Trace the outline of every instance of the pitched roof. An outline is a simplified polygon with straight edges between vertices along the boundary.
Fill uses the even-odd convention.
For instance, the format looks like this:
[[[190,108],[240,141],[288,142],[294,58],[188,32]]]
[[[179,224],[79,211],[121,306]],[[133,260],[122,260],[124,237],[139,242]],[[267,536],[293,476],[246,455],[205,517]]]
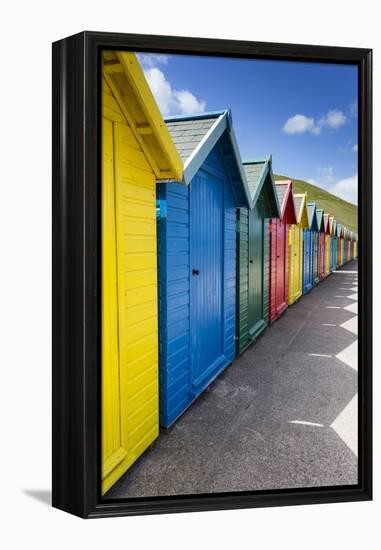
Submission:
[[[343,225],[341,223],[337,223],[336,230],[336,232],[337,236],[341,238],[342,237]]]
[[[330,233],[329,226],[329,215],[328,213],[324,213],[324,232],[328,234]]]
[[[328,228],[331,235],[335,234],[334,233],[334,218],[333,216],[329,216],[328,221]]]
[[[317,208],[316,211],[318,226],[318,231],[320,232],[324,232],[324,210],[321,208]]]
[[[279,180],[275,182],[276,190],[280,206],[281,216],[280,216],[282,220],[284,216],[290,200],[292,205],[291,214],[291,219],[290,224],[294,224],[297,223],[296,217],[295,204],[292,191],[292,180]]]
[[[275,182],[272,170],[272,159],[271,156],[269,158],[260,160],[244,161],[243,165],[252,199],[252,207],[254,208],[260,196],[264,194],[266,210],[266,217],[276,218],[280,216],[280,206],[275,186]]]
[[[137,140],[158,180],[166,180],[173,179],[181,181],[183,170],[181,159],[166,127],[164,121],[135,54],[130,52],[103,51],[102,56],[102,75]]]
[[[297,219],[297,224],[302,226],[304,228],[308,228],[309,224],[308,221],[307,202],[306,204],[307,193],[301,194],[293,194]]]
[[[224,110],[196,115],[169,117],[165,118],[166,125],[184,164],[183,183],[188,185],[217,143],[221,139],[225,167],[228,171],[233,192],[239,205],[252,207],[252,200],[234,132],[232,125],[232,119],[230,110]]]
[[[189,117],[184,119],[179,117],[178,119],[168,118],[165,119],[166,125],[178,152],[184,164],[202,140],[203,140],[218,118],[218,114],[217,116],[208,118],[196,118],[190,119]]]
[[[314,202],[308,202],[307,205],[308,220],[309,224],[309,229],[312,231],[318,231],[318,223],[316,209],[316,203]]]

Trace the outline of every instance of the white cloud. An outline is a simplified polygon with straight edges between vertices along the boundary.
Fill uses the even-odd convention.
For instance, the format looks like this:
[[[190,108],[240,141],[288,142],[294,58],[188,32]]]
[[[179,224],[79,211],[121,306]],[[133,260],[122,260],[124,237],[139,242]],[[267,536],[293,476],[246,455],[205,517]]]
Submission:
[[[168,56],[164,54],[148,54],[138,53],[137,56],[139,61],[142,66],[147,68],[152,67],[159,65],[167,65],[168,63]]]
[[[318,124],[321,128],[326,127],[330,129],[334,129],[334,130],[339,128],[347,122],[347,118],[342,111],[336,110],[330,110],[324,116],[319,119]]]
[[[358,152],[358,144],[354,144],[352,148],[352,151],[356,153]]]
[[[287,120],[283,127],[283,132],[290,134],[300,134],[308,132],[315,134],[320,132],[320,129],[316,125],[314,119],[301,114],[296,114]]]
[[[357,204],[357,198],[358,178],[357,174],[350,177],[339,180],[333,184],[329,191],[343,199],[352,203]]]
[[[199,113],[205,111],[206,102],[203,100],[199,101],[190,91],[186,90],[182,90],[178,91],[174,90],[173,95],[178,104],[181,113],[186,114]]]
[[[156,67],[150,67],[144,71],[147,81],[163,115],[176,114],[197,114],[205,111],[206,103],[204,100],[199,100],[188,90],[177,90],[173,89],[170,83],[166,78],[163,72]]]
[[[311,178],[307,178],[306,181],[331,193],[346,201],[350,202],[357,205],[357,192],[358,178],[357,174],[352,176],[334,181],[333,170],[324,178],[323,173],[321,178],[317,180]]]
[[[302,114],[296,114],[288,119],[282,128],[285,133],[292,134],[302,134],[308,132],[315,135],[319,135],[324,128],[332,130],[336,130],[347,122],[347,118],[343,112],[339,110],[334,109],[330,110],[316,121],[314,117],[308,117]]]

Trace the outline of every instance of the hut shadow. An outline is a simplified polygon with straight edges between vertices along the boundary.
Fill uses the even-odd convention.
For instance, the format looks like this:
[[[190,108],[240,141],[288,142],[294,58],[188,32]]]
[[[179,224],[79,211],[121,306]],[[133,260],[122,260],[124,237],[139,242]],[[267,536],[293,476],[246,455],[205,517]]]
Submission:
[[[47,489],[23,489],[23,493],[28,496],[33,498],[34,499],[47,506],[51,506],[52,497],[52,493],[51,490]]]
[[[351,320],[357,321],[356,313],[347,309],[347,304],[355,304],[356,300],[350,298],[356,283],[356,274],[347,274],[327,278],[307,296],[314,314],[306,312],[302,301],[294,306],[237,359],[211,386],[209,391],[198,398],[168,433],[162,434],[157,441],[115,485],[107,495],[112,498],[238,491],[350,485],[357,483],[358,469],[356,452],[357,424],[355,401],[358,386],[357,371],[357,355],[347,362],[345,352],[355,354],[356,332],[346,328]]]

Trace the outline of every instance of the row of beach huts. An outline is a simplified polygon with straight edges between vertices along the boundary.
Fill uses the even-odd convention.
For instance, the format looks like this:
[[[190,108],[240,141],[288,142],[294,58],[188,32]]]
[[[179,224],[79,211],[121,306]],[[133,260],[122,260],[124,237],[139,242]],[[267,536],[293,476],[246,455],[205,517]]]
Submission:
[[[107,491],[159,435],[159,425],[168,429],[218,375],[290,306],[336,269],[357,256],[357,236],[317,204],[309,202],[306,194],[294,194],[292,180],[274,181],[271,158],[242,162],[235,137],[230,110],[163,119],[134,53],[107,51],[102,55],[102,495]]]

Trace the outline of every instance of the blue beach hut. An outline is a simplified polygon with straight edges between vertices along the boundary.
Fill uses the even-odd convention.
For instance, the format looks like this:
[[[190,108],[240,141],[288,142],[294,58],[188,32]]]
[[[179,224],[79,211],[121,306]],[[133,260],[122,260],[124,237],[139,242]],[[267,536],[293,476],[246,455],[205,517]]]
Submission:
[[[308,202],[307,205],[308,223],[308,227],[303,230],[303,294],[306,294],[317,282],[319,278],[318,273],[318,251],[319,247],[318,224],[316,209],[316,204],[312,202]]]
[[[203,391],[232,361],[236,354],[236,254],[237,246],[236,215],[237,207],[251,207],[251,197],[232,126],[231,112],[227,110],[193,116],[166,118],[166,124],[184,164],[183,182],[157,185],[158,270],[159,292],[159,370],[160,392],[160,424],[164,427],[169,427]]]

